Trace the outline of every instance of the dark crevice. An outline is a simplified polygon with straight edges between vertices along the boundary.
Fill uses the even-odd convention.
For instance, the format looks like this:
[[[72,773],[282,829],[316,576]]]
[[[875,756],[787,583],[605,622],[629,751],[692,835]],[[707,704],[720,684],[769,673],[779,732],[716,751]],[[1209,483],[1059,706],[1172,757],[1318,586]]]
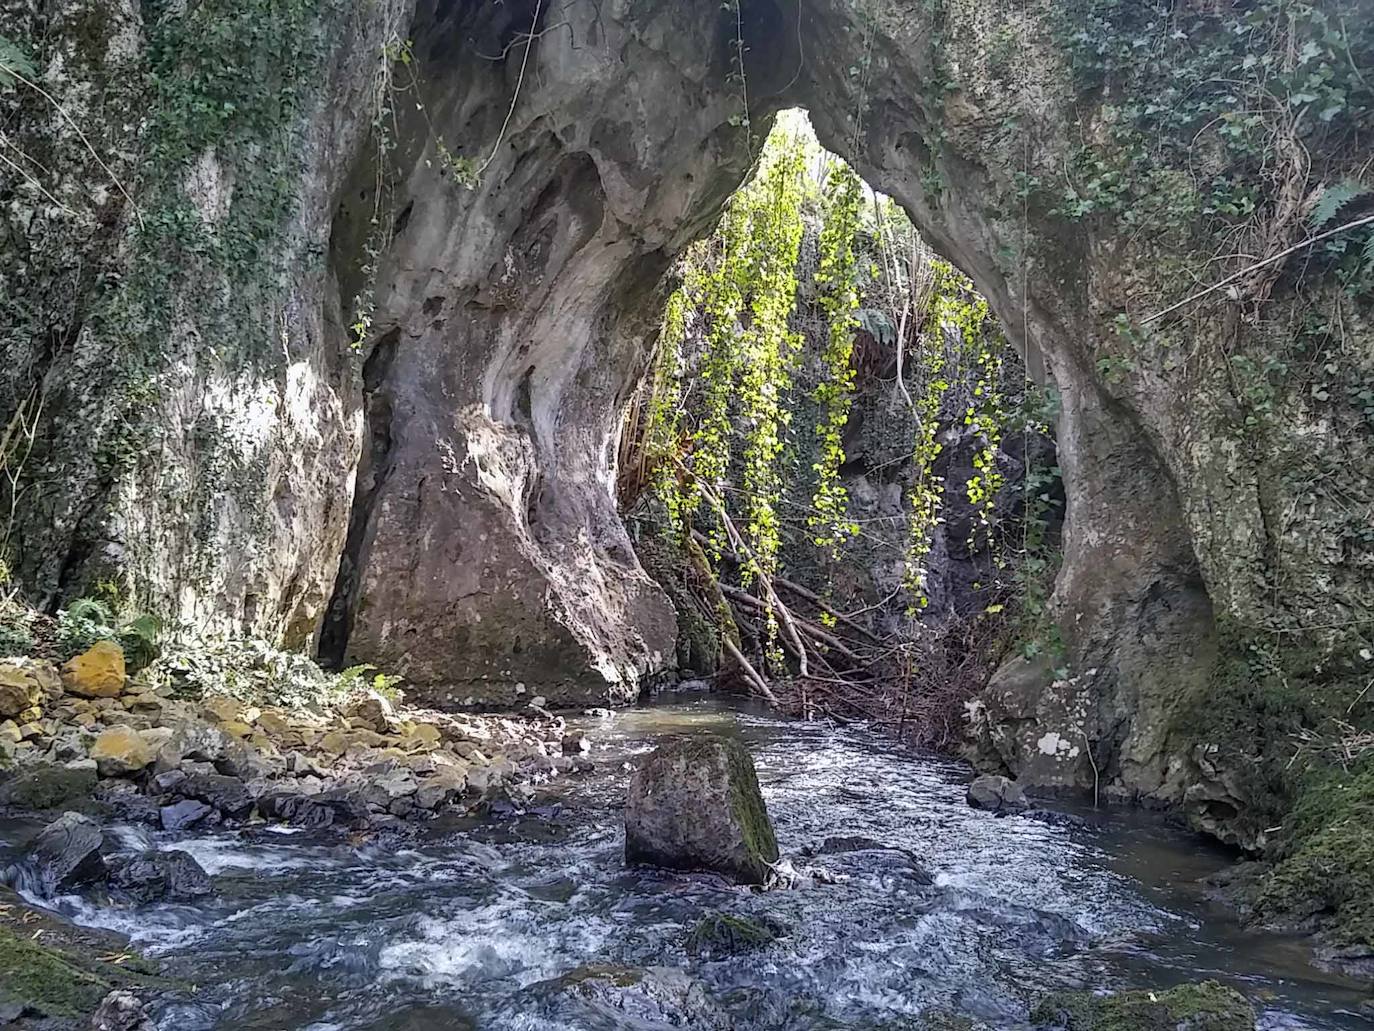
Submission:
[[[372,512],[391,469],[393,397],[386,386],[400,340],[400,329],[394,329],[376,342],[364,365],[363,372],[364,441],[360,456],[349,526],[332,596],[321,631],[317,659],[324,667],[337,669],[345,666],[370,534]]]

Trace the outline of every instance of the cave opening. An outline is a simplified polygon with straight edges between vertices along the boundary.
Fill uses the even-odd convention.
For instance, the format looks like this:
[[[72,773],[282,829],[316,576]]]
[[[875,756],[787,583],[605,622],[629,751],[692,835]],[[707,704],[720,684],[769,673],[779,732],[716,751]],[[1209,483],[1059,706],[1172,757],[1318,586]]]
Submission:
[[[646,567],[673,599],[678,620],[677,673],[688,682],[706,676],[756,689],[775,675],[790,683],[800,666],[823,667],[834,687],[773,688],[795,712],[821,716],[832,710],[908,723],[924,745],[950,745],[963,708],[1010,646],[1031,656],[1060,647],[1043,613],[1058,567],[1064,497],[1053,443],[1059,393],[1051,383],[1037,383],[974,283],[926,242],[902,209],[820,144],[804,109],[780,111],[759,147],[755,170],[727,202],[719,223],[674,264],[653,360],[624,411],[617,461],[617,504]],[[725,652],[702,645],[702,633],[731,641]],[[864,661],[879,637],[889,644],[882,660]],[[807,627],[827,626],[808,656]],[[798,592],[784,603],[773,584]]]

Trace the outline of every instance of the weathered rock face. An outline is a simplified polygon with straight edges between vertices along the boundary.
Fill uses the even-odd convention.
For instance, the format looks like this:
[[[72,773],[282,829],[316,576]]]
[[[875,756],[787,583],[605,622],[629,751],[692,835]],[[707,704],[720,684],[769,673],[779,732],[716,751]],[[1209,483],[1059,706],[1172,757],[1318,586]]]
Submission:
[[[625,814],[626,862],[654,865],[672,869],[713,871],[744,883],[765,883],[769,873],[769,864],[778,862],[777,842],[759,789],[753,763],[745,747],[736,740],[679,738],[662,745],[644,761],[631,778]]]
[[[668,660],[674,635],[668,606],[639,570],[609,501],[616,411],[644,364],[657,279],[673,255],[704,228],[747,164],[731,53],[742,29],[753,129],[783,104],[809,106],[819,137],[905,206],[925,237],[975,279],[1017,344],[1059,384],[1068,524],[1056,605],[1067,674],[1006,670],[987,697],[989,759],[1033,779],[1177,801],[1235,746],[1201,740],[1179,715],[1209,688],[1218,619],[1285,634],[1316,626],[1316,652],[1355,663],[1371,621],[1370,428],[1362,393],[1374,379],[1368,295],[1305,287],[1281,261],[1143,332],[1137,322],[1213,269],[1211,196],[1170,153],[1119,168],[1123,88],[1143,89],[1120,54],[1155,13],[1148,3],[1097,9],[1032,0],[1009,12],[976,2],[830,0],[745,4],[740,22],[714,2],[576,5],[384,2],[323,5],[208,2],[144,17],[149,5],[71,0],[44,8],[0,7],[0,35],[34,45],[38,75],[106,155],[100,162],[32,90],[4,94],[7,133],[55,178],[4,186],[5,366],[0,375],[0,423],[33,426],[11,545],[19,582],[44,602],[78,594],[114,569],[144,608],[299,643],[318,633],[332,591],[325,654],[388,664],[433,701],[500,700],[538,691],[554,702],[627,698],[638,676]],[[1303,114],[1276,128],[1285,173],[1273,179],[1239,168],[1255,218],[1232,226],[1266,256],[1300,241],[1322,186],[1357,177],[1367,87],[1355,80],[1329,122]],[[1175,176],[1147,196],[1082,198],[1073,162],[1099,159],[1127,190]],[[1175,13],[1190,47],[1227,39],[1221,6],[1191,4]],[[1226,172],[1221,118],[1188,127],[1186,147]],[[1349,26],[1365,24],[1355,0],[1323,0]],[[1183,216],[1141,223],[1163,197]],[[234,67],[232,80],[199,73],[210,64]],[[1214,814],[1247,800],[1210,798]]]

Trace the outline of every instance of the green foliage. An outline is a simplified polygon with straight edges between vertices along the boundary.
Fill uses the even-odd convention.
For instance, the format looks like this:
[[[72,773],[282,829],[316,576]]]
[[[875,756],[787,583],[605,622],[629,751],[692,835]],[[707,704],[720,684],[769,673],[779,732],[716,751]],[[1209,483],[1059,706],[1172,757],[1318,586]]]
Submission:
[[[748,326],[739,342],[739,380],[738,411],[746,426],[746,441],[742,456],[747,540],[753,553],[741,577],[747,585],[755,575],[772,575],[780,542],[777,506],[780,489],[777,460],[782,448],[781,432],[791,416],[781,406],[782,395],[789,385],[801,337],[789,327],[797,292],[796,267],[802,235],[801,211],[805,152],[800,138],[774,135],[756,180],[735,199],[750,224],[748,260],[744,290],[749,317]]]
[[[925,556],[929,553],[943,504],[944,481],[935,471],[935,463],[942,450],[938,435],[943,405],[958,367],[950,362],[970,360],[978,375],[963,420],[977,432],[981,444],[974,458],[975,474],[966,485],[967,497],[977,507],[982,527],[990,527],[993,507],[1002,479],[995,465],[1005,414],[1001,411],[1000,378],[1001,373],[1000,336],[995,332],[986,300],[977,293],[971,281],[945,260],[932,261],[933,283],[929,306],[916,357],[923,385],[915,400],[918,419],[911,454],[916,476],[910,497],[911,513],[905,580],[914,611],[927,607]]]
[[[20,77],[32,81],[38,78],[39,73],[25,51],[16,43],[0,35],[0,92],[15,88],[19,83]]]
[[[370,667],[358,667],[336,674],[324,670],[306,655],[281,650],[259,639],[237,639],[226,641],[179,640],[164,648],[162,655],[144,675],[155,686],[167,686],[183,697],[199,697],[209,694],[226,694],[248,704],[284,706],[290,708],[321,709],[338,705],[364,686],[376,687],[379,681],[375,675],[369,685],[366,676]],[[398,678],[383,677],[380,682],[385,691],[393,689]]]
[[[124,652],[129,668],[136,670],[146,667],[157,658],[159,651],[159,640],[162,630],[162,623],[157,617],[147,614],[141,614],[128,621],[120,630],[117,638]]]
[[[1057,8],[1056,27],[1080,89],[1102,96],[1100,131],[1071,160],[1056,210],[1068,220],[1107,216],[1131,231],[1166,242],[1175,263],[1213,256],[1223,236],[1234,245],[1237,229],[1262,240],[1272,220],[1286,219],[1284,194],[1317,192],[1309,223],[1314,228],[1331,227],[1341,209],[1370,191],[1361,157],[1374,119],[1374,78],[1362,71],[1374,65],[1374,24],[1357,0],[1257,0],[1248,4],[1183,6],[1164,0],[1071,0]],[[1354,294],[1374,289],[1374,227],[1364,227],[1348,239],[1314,250],[1320,259],[1300,272],[1313,281],[1333,271]],[[1302,153],[1322,157],[1310,169]]]
[[[58,615],[55,635],[56,659],[65,660],[88,649],[98,641],[109,640],[119,643],[130,671],[137,671],[151,664],[158,656],[162,624],[155,616],[138,613],[122,624],[108,602],[90,597],[75,600]]]
[[[405,678],[399,675],[391,675],[378,671],[374,664],[360,664],[346,668],[339,673],[335,685],[335,690],[345,695],[352,694],[363,690],[372,691],[394,704],[398,703],[404,698],[399,686]]]
[[[1313,230],[1318,231],[1328,228],[1342,209],[1354,200],[1367,196],[1371,193],[1370,188],[1352,180],[1346,180],[1329,186],[1323,190],[1308,220]]]
[[[807,524],[815,530],[814,543],[838,558],[840,545],[858,529],[848,518],[848,494],[838,475],[845,458],[841,437],[853,402],[854,376],[852,358],[855,328],[859,321],[856,246],[863,187],[857,175],[843,163],[833,166],[826,184],[823,227],[819,239],[819,267],[815,277],[819,304],[827,324],[826,345],[821,358],[826,373],[813,391],[813,399],[821,409],[821,417],[815,429],[820,445],[820,456],[813,466],[817,480]],[[881,313],[871,313],[867,321],[872,324]],[[884,317],[889,333],[895,338],[890,321]]]

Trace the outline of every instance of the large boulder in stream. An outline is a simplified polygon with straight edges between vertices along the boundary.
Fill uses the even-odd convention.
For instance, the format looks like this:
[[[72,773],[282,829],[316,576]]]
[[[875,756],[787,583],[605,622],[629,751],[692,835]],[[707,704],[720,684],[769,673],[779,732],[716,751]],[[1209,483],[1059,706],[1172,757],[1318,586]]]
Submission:
[[[183,850],[151,851],[117,857],[108,861],[110,887],[136,904],[164,900],[185,900],[198,898],[210,894],[213,890],[211,879],[195,858]]]
[[[775,836],[758,784],[753,761],[742,744],[729,738],[673,738],[650,755],[631,778],[625,815],[626,861],[674,869],[717,872],[740,883],[762,884],[779,855]]]

